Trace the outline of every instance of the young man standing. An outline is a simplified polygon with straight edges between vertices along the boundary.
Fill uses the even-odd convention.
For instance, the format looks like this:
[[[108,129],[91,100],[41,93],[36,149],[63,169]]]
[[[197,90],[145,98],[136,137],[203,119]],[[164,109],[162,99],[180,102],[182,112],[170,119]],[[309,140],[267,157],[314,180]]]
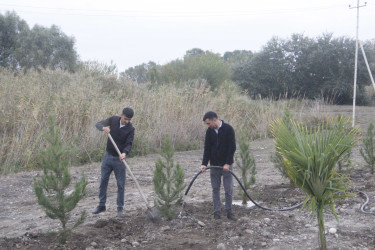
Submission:
[[[97,214],[106,211],[106,206],[105,206],[107,195],[107,189],[110,175],[113,170],[116,178],[118,190],[117,195],[117,215],[123,218],[124,214],[123,208],[124,204],[124,193],[126,174],[126,170],[125,166],[122,162],[130,152],[132,147],[134,137],[135,129],[130,122],[134,114],[132,109],[127,107],[123,109],[121,116],[113,116],[99,122],[95,125],[97,129],[106,133],[110,133],[121,153],[120,157],[115,148],[108,137],[106,151],[101,167],[101,178],[99,190],[99,205],[93,210],[92,214]]]
[[[214,209],[214,219],[221,219],[221,204],[220,195],[221,177],[223,177],[223,182],[225,193],[225,207],[227,218],[231,220],[236,220],[232,210],[233,178],[229,171],[230,170],[232,171],[234,159],[234,154],[236,149],[235,134],[234,129],[228,124],[221,120],[219,120],[215,112],[209,111],[204,115],[203,120],[208,127],[205,138],[203,160],[202,159],[201,171],[205,172],[208,163],[210,162],[210,166],[217,166],[222,169],[212,168],[210,170],[210,174],[212,189],[212,193]]]

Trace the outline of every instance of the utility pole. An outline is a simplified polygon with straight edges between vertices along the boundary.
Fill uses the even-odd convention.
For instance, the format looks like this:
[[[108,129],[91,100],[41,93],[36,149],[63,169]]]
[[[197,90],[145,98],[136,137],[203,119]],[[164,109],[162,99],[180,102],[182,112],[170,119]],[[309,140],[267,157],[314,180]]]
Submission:
[[[355,59],[354,78],[353,97],[353,118],[352,127],[356,126],[355,125],[355,114],[356,98],[356,94],[357,76],[357,72],[358,54],[358,46],[359,42],[358,38],[359,22],[359,8],[361,7],[365,7],[367,3],[366,1],[365,4],[360,6],[359,4],[359,0],[357,0],[357,6],[350,7],[352,6],[350,4],[349,7],[351,9],[356,8],[357,10],[357,17],[356,36],[356,42]]]

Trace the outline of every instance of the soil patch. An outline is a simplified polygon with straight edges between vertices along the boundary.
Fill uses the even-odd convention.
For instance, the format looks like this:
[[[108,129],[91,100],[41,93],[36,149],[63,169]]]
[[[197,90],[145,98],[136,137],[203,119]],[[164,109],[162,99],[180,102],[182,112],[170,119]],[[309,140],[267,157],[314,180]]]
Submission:
[[[91,211],[97,204],[100,173],[100,163],[94,163],[79,167],[74,167],[70,169],[72,175],[77,181],[83,171],[88,180],[87,195],[79,204],[73,217],[77,217],[84,208],[89,214],[86,222],[74,231],[66,245],[58,245],[55,233],[60,227],[59,223],[48,218],[37,204],[32,188],[33,177],[42,175],[40,171],[18,173],[0,177],[0,201],[2,205],[0,212],[0,249],[123,249],[130,248],[153,249],[215,249],[222,247],[229,249],[318,249],[318,229],[316,219],[309,211],[299,209],[283,212],[263,210],[254,206],[250,208],[239,206],[233,208],[238,221],[230,221],[224,216],[219,220],[213,220],[209,174],[201,174],[195,182],[185,200],[185,205],[181,217],[170,221],[162,220],[154,224],[147,218],[145,205],[137,190],[133,181],[127,176],[125,195],[125,218],[116,218],[116,183],[112,174],[108,190],[107,212],[92,216]],[[360,208],[365,199],[355,193],[359,190],[366,192],[370,199],[368,208],[375,212],[375,177],[370,174],[368,168],[362,164],[363,160],[359,153],[360,144],[353,152],[352,157],[356,168],[350,172],[351,187],[354,197],[337,201],[336,206],[339,222],[329,213],[325,213],[325,224],[328,249],[375,249],[374,216],[361,213]],[[305,195],[298,189],[290,189],[288,180],[283,179],[269,160],[270,154],[274,152],[273,141],[269,139],[252,142],[251,149],[257,163],[257,186],[250,190],[250,195],[264,207],[288,207],[303,201]],[[151,155],[144,157],[133,157],[128,162],[151,204],[153,195],[152,177],[158,155]],[[189,183],[199,169],[203,151],[194,151],[175,153],[175,159],[185,170],[185,183]],[[362,129],[367,129],[369,122],[374,122],[375,112],[367,108],[357,110]],[[351,111],[349,107],[338,107],[334,106],[330,112],[349,115]],[[235,199],[239,200],[239,185],[235,182]],[[239,170],[235,168],[235,175],[240,176]]]

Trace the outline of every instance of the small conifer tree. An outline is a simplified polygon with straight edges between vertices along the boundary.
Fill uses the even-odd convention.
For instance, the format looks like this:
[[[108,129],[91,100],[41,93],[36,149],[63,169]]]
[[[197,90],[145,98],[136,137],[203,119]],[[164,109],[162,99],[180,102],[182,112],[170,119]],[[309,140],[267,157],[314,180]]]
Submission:
[[[290,179],[286,168],[282,159],[282,157],[279,152],[276,151],[275,153],[270,156],[270,159],[273,164],[274,162],[274,167],[279,170],[279,171],[283,177],[289,179],[290,181],[290,187],[292,188],[296,187],[295,186],[294,182]],[[290,130],[292,126],[292,119],[293,119],[289,109],[287,107],[284,111],[284,113],[282,119],[283,122]]]
[[[248,143],[244,134],[241,134],[243,135],[239,138],[240,160],[237,156],[236,161],[237,165],[241,170],[242,183],[246,191],[250,188],[251,185],[255,184],[256,180],[255,176],[256,174],[256,163],[254,158],[250,152],[250,145],[249,141]],[[241,189],[240,191],[242,195],[242,204],[246,205],[248,200],[248,198],[243,190]]]
[[[76,206],[78,202],[82,199],[85,194],[87,182],[83,174],[79,181],[75,185],[71,193],[67,190],[71,182],[71,177],[68,168],[69,163],[67,155],[67,149],[63,144],[61,137],[59,128],[55,127],[55,118],[50,115],[48,131],[45,136],[48,144],[42,155],[41,164],[43,170],[43,174],[40,179],[34,178],[34,190],[37,197],[38,203],[44,210],[47,216],[51,218],[60,220],[62,228],[58,234],[60,243],[64,245],[71,232],[71,230],[83,223],[86,217],[86,211],[83,211],[77,221],[72,226],[68,227],[68,222],[71,217],[70,213]]]
[[[374,126],[371,122],[370,124],[367,131],[367,135],[363,140],[364,145],[363,148],[360,149],[360,152],[362,156],[368,165],[371,171],[371,174],[374,174],[375,162],[375,154],[374,147],[375,149],[374,133],[373,128],[374,130]]]
[[[159,211],[161,215],[165,216],[169,220],[175,218],[178,212],[178,207],[181,203],[183,195],[182,192],[186,185],[184,183],[184,170],[179,164],[175,165],[173,160],[174,150],[172,146],[168,135],[163,142],[160,154],[164,159],[164,162],[162,159],[158,159],[156,163],[156,168],[154,172],[153,180],[155,195],[156,193],[155,204]]]

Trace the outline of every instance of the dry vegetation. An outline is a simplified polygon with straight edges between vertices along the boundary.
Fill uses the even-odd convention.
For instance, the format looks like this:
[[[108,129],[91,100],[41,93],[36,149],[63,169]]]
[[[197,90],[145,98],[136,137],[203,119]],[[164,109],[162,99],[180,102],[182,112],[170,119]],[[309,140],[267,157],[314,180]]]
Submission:
[[[202,115],[209,110],[215,110],[221,118],[233,125],[236,131],[245,131],[249,138],[265,138],[269,136],[269,125],[272,120],[281,116],[286,107],[292,110],[295,118],[313,125],[322,119],[322,103],[303,100],[276,101],[265,99],[250,100],[234,83],[227,82],[215,92],[211,91],[203,81],[190,81],[182,86],[164,85],[137,84],[119,79],[112,75],[85,70],[72,74],[60,71],[29,72],[28,74],[15,76],[11,72],[4,70],[0,72],[0,172],[2,174],[37,168],[39,164],[40,153],[45,144],[43,135],[49,115],[55,115],[58,125],[61,129],[64,141],[70,146],[72,163],[77,165],[92,161],[98,161],[102,155],[104,136],[94,128],[94,124],[100,120],[120,113],[123,107],[128,106],[133,107],[136,113],[133,122],[136,128],[136,137],[132,155],[142,155],[154,152],[160,147],[163,136],[169,133],[176,150],[198,149],[202,145],[205,127],[202,122]]]
[[[130,178],[127,182],[126,193],[126,218],[115,218],[116,182],[111,180],[107,211],[99,216],[90,214],[86,222],[72,236],[65,247],[58,244],[54,234],[49,234],[61,226],[56,222],[52,222],[38,206],[32,188],[33,178],[42,174],[39,170],[5,175],[3,174],[38,168],[41,151],[45,146],[44,133],[46,129],[49,115],[55,115],[65,141],[71,147],[70,157],[74,165],[81,165],[86,162],[99,161],[103,154],[105,136],[94,128],[97,121],[119,113],[124,106],[132,106],[136,112],[133,122],[136,128],[136,140],[132,155],[142,155],[154,152],[158,149],[165,134],[169,134],[176,150],[201,149],[175,153],[176,160],[185,170],[185,183],[189,182],[198,171],[202,153],[201,146],[206,128],[201,120],[204,112],[214,110],[226,121],[233,125],[238,136],[244,132],[251,141],[251,149],[257,164],[257,184],[250,190],[253,198],[268,207],[287,207],[304,199],[299,189],[290,189],[269,159],[274,150],[274,142],[270,139],[262,139],[270,136],[269,125],[272,120],[283,116],[286,107],[290,110],[294,118],[309,126],[315,126],[330,115],[338,114],[351,117],[352,106],[325,106],[322,101],[257,99],[251,100],[232,83],[226,83],[216,92],[212,92],[204,82],[194,81],[179,85],[139,85],[121,80],[108,73],[87,70],[73,74],[57,71],[31,72],[26,75],[15,76],[10,72],[0,70],[0,175],[0,198],[4,203],[0,226],[0,248],[10,249],[21,248],[35,249],[46,248],[52,249],[73,248],[91,249],[98,248],[122,249],[137,246],[146,249],[198,249],[215,249],[223,245],[230,249],[317,249],[317,226],[306,211],[298,209],[286,212],[270,212],[254,208],[236,207],[237,223],[224,219],[219,222],[212,219],[210,200],[211,195],[206,176],[198,178],[186,199],[183,218],[154,224],[149,222],[144,213],[144,203]],[[336,206],[340,221],[329,214],[325,215],[328,245],[336,249],[372,249],[375,243],[371,216],[359,212],[364,201],[361,196],[338,201]],[[373,211],[374,178],[363,163],[357,147],[351,157],[355,167],[349,174],[352,181],[351,191],[359,190],[367,193],[371,199],[367,211]],[[97,191],[100,175],[100,163],[92,163],[70,169],[73,179],[77,180],[80,172],[84,172],[88,179],[87,195],[79,205],[79,209],[89,211],[97,205]],[[159,155],[150,155],[128,159],[149,200],[153,198],[152,173]],[[358,107],[357,123],[365,130],[370,122],[375,123],[374,107]],[[196,221],[204,222],[204,226]]]

